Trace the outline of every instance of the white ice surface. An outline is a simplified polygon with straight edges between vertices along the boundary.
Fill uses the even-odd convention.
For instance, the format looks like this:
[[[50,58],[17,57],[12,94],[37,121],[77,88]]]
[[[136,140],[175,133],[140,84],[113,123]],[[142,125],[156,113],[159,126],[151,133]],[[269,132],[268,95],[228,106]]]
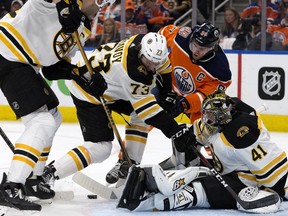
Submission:
[[[173,212],[131,212],[121,209],[116,209],[117,201],[108,201],[100,198],[92,200],[87,198],[87,194],[91,194],[86,190],[71,181],[71,176],[55,182],[55,191],[74,190],[75,198],[71,201],[56,200],[51,204],[43,204],[40,216],[56,216],[60,215],[71,216],[114,216],[145,215],[150,216],[154,215],[163,216],[189,216],[211,216],[228,216],[247,215],[248,213],[241,212],[234,210],[224,210],[196,209]],[[56,134],[49,158],[48,163],[53,160],[56,160],[65,154],[66,152],[82,143],[82,135],[78,124],[69,124],[63,123]],[[160,162],[171,155],[171,145],[169,140],[157,129],[153,129],[149,134],[148,141],[142,162],[145,164],[151,164]],[[117,140],[114,140],[112,154],[107,160],[100,164],[93,164],[82,171],[105,185],[105,175],[113,166],[117,159],[117,155],[120,148]],[[4,131],[13,143],[20,135],[24,128],[21,122],[0,122],[0,126]],[[0,136],[0,174],[8,171],[12,156],[12,152]],[[288,153],[287,133],[271,133],[273,140]],[[288,202],[283,202],[283,210],[275,214],[277,216],[288,216]],[[123,139],[124,136],[124,126],[118,125],[117,127]],[[10,211],[5,215],[23,215],[18,212]]]

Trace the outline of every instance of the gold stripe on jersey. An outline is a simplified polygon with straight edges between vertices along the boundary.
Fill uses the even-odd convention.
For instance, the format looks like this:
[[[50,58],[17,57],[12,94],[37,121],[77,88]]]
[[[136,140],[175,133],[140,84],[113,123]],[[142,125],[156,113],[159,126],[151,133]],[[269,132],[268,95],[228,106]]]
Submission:
[[[287,153],[283,152],[282,153],[268,164],[263,168],[260,170],[251,170],[252,173],[256,175],[262,175],[273,168],[276,165],[283,160],[287,159],[286,158],[286,154]]]
[[[24,38],[21,35],[13,26],[6,22],[0,22],[0,25],[5,28],[10,35],[14,39],[18,42],[18,41],[23,45],[20,47],[15,46],[18,44],[14,44],[12,40],[10,39],[10,42],[7,47],[20,61],[22,60],[22,62],[31,64],[36,65],[40,65],[40,62],[33,52],[32,52]],[[25,60],[24,62],[22,58],[18,58],[19,55],[18,52],[22,54],[24,56],[26,56],[26,62]],[[31,60],[34,62],[29,61],[28,57],[32,59]],[[17,49],[17,52],[15,52],[15,49]],[[3,31],[1,32],[4,34],[5,34]],[[6,35],[7,38],[9,38],[8,36]],[[13,47],[13,48],[11,47],[12,45]]]
[[[82,0],[77,0],[77,3],[81,9],[83,2],[82,4]],[[70,5],[68,4],[70,4],[70,0],[64,0],[66,4]]]
[[[45,147],[41,153],[41,154],[39,158],[39,162],[40,161],[44,162],[47,161],[50,151],[51,147],[47,147],[46,149]]]
[[[27,164],[33,168],[35,167],[35,165],[37,162],[40,155],[40,152],[36,149],[28,145],[24,144],[16,143],[15,146],[15,150],[13,158],[13,160],[15,160],[23,162]]]
[[[284,176],[287,172],[288,166],[286,154],[287,153],[283,152],[281,154],[264,167],[263,169],[259,170],[251,170],[252,173],[256,175],[258,182],[262,185],[269,184],[273,185],[273,181],[274,182]]]
[[[249,173],[239,171],[238,173],[237,171],[237,174],[238,176],[243,178],[249,181],[252,181],[256,183],[257,182],[256,177],[256,176],[249,172]]]
[[[78,171],[86,167],[90,164],[91,164],[91,158],[87,150],[87,149],[82,146],[78,146],[78,147],[71,150],[67,153],[70,157],[71,156],[77,167]]]
[[[132,105],[139,118],[143,119],[147,119],[153,116],[159,112],[163,110],[156,102],[156,100],[154,96],[153,95],[148,97],[147,97],[133,104]]]
[[[160,74],[167,74],[172,72],[172,68],[169,58],[167,58],[166,62],[157,69],[156,72]]]
[[[133,35],[135,36],[130,37],[125,44],[125,45],[123,49],[122,65],[126,73],[128,72],[128,71],[127,67],[128,69],[127,61],[128,49],[131,44],[134,40],[137,35]]]
[[[132,135],[128,136],[127,134],[125,137],[126,142],[127,141],[134,141],[139,142],[143,144],[146,144],[147,140],[147,138],[142,138]]]
[[[18,50],[14,47],[13,43],[12,43],[4,37],[2,31],[0,31],[0,39],[8,48],[19,60],[19,61],[25,63],[23,62],[27,62],[26,60]]]
[[[236,148],[231,144],[230,143],[226,138],[223,132],[221,132],[220,135],[220,137],[223,143],[227,146],[231,147],[232,148]]]
[[[272,186],[282,177],[287,174],[288,165],[287,163],[284,165],[279,169],[275,172],[274,173],[272,176],[271,174],[269,178],[265,178],[264,180],[260,180],[258,179],[259,184],[262,185],[267,185]]]

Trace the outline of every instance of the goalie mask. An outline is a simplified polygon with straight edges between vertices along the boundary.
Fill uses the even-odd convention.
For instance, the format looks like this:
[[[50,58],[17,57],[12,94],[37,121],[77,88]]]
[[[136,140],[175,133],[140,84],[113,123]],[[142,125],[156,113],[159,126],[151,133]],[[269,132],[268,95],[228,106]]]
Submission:
[[[217,128],[220,130],[233,119],[232,118],[231,112],[233,108],[233,102],[230,97],[226,95],[224,91],[223,91],[218,90],[213,93],[209,95],[203,100],[201,109],[202,115],[201,119],[204,123],[206,126],[210,127]]]

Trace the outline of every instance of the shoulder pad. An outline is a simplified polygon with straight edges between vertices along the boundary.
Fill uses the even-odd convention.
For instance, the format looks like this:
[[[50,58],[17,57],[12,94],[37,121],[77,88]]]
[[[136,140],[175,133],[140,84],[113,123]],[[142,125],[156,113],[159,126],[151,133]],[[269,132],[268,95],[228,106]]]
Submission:
[[[230,69],[228,60],[225,54],[221,48],[219,46],[218,49],[215,53],[215,55],[211,60],[203,62],[201,62],[197,63],[204,68],[206,70],[214,77],[222,81],[226,82],[231,80],[232,74]]]
[[[255,143],[259,136],[261,131],[261,125],[258,125],[258,118],[257,116],[253,116],[246,113],[241,113],[237,118],[233,120],[226,126],[222,132],[222,133],[230,145],[231,145],[237,149],[240,149],[248,147],[254,143]]]

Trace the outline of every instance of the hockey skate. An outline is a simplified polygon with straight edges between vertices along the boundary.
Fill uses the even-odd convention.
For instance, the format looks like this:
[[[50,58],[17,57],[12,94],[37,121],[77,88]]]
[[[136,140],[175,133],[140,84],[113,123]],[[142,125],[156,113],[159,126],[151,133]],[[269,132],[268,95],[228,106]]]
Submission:
[[[56,169],[55,168],[53,165],[53,161],[54,162],[53,160],[50,164],[45,167],[42,175],[42,178],[45,184],[52,185],[54,185],[55,180],[57,180],[60,178],[57,176],[55,176]]]
[[[25,193],[24,185],[17,183],[11,182],[7,182],[7,176],[4,172],[3,175],[2,181],[0,187],[0,207],[1,215],[5,215],[6,212],[11,208],[18,210],[25,211],[25,213],[29,213],[32,214],[41,211],[41,205],[32,202],[26,198]]]
[[[52,190],[49,184],[45,183],[42,177],[40,176],[32,176],[32,177],[26,180],[25,187],[26,196],[30,199],[34,201],[37,201],[42,200],[46,202],[50,203],[52,202],[52,198],[54,198],[55,194],[54,190]]]
[[[116,183],[119,179],[119,178],[123,179],[127,179],[126,178],[128,174],[129,166],[127,161],[119,159],[115,166],[107,173],[106,178],[106,182],[112,184]],[[132,161],[133,164],[136,164],[134,163],[136,162]]]

